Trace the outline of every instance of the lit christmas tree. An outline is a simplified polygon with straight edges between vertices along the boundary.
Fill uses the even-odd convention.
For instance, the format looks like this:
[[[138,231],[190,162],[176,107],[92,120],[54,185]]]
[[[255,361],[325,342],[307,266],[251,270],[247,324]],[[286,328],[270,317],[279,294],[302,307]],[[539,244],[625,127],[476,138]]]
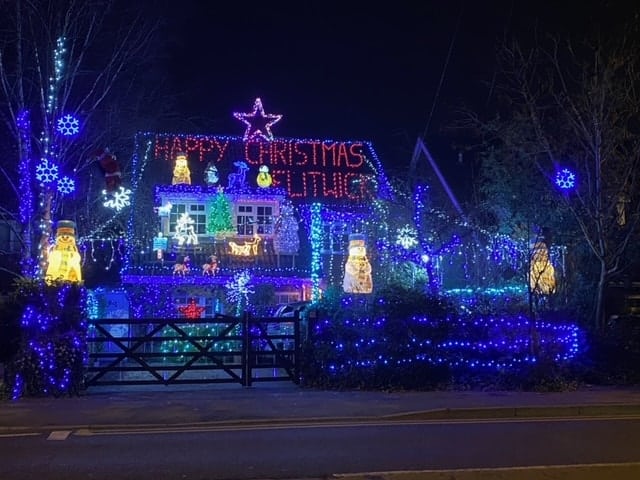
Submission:
[[[223,237],[229,235],[233,235],[235,232],[235,227],[233,222],[230,203],[222,188],[219,188],[217,194],[208,206],[208,214],[207,233],[211,234],[217,237]]]
[[[281,204],[280,215],[276,223],[274,242],[274,249],[277,254],[284,254],[293,255],[298,253],[300,245],[300,241],[298,233],[299,228],[297,219],[294,214],[294,208],[290,201],[286,200]]]

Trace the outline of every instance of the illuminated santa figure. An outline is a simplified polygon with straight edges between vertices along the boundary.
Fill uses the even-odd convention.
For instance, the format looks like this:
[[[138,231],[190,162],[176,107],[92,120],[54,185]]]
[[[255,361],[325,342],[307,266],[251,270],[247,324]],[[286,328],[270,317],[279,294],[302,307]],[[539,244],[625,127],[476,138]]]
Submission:
[[[365,236],[358,234],[349,235],[349,255],[345,267],[345,272],[343,280],[343,290],[347,293],[371,293],[373,288],[372,279],[372,268],[366,254]]]
[[[76,244],[75,222],[66,220],[60,220],[57,224],[56,237],[54,245],[49,253],[48,260],[48,266],[46,272],[45,279],[47,283],[51,283],[55,281],[62,281],[74,283],[82,283],[81,262],[81,257]]]

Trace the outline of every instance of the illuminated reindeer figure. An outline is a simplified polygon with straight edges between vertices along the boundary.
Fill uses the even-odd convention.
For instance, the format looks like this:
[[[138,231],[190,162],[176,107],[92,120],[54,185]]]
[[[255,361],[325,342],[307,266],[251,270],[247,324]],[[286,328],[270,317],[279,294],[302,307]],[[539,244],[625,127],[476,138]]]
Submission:
[[[227,189],[230,190],[233,188],[241,189],[245,187],[246,181],[246,173],[249,169],[248,165],[243,161],[237,161],[233,164],[239,169],[234,173],[230,173],[228,176],[228,185]]]
[[[205,275],[215,275],[218,273],[219,269],[217,258],[214,254],[209,257],[209,262],[202,265],[202,274]]]
[[[231,249],[231,254],[238,256],[256,256],[257,254],[258,246],[261,241],[260,236],[255,232],[252,240],[247,241],[243,244],[239,244],[233,241],[229,241],[229,245]]]
[[[189,265],[190,261],[190,257],[189,256],[185,256],[182,263],[177,262],[174,266],[173,273],[173,275],[179,275],[184,276],[189,273],[190,270]]]

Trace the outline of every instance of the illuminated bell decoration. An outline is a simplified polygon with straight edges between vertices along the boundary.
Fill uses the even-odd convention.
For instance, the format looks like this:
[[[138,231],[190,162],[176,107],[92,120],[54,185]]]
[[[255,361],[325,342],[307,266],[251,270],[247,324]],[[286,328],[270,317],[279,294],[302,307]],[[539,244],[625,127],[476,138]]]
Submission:
[[[272,178],[269,172],[269,166],[263,165],[259,167],[259,173],[257,177],[257,182],[258,186],[262,188],[266,188],[272,185]]]
[[[343,290],[347,293],[371,293],[373,289],[372,276],[372,267],[366,255],[366,247],[364,235],[358,234],[353,234],[349,236],[349,253],[345,268],[345,272],[343,280]]]
[[[76,244],[75,223],[72,221],[62,220],[57,222],[57,226],[55,244],[49,253],[48,260],[48,265],[45,276],[46,283],[51,283],[57,281],[76,283],[82,283],[81,262],[81,257]]]
[[[544,241],[539,241],[534,244],[532,251],[530,271],[529,275],[530,287],[532,292],[544,295],[549,295],[555,293],[556,287],[555,270],[551,262],[547,246]]]
[[[191,184],[191,174],[188,165],[187,157],[185,153],[179,152],[176,156],[175,164],[173,172],[172,183],[173,185],[180,184]]]
[[[246,124],[246,129],[243,138],[246,141],[260,139],[270,141],[274,139],[271,128],[274,124],[281,120],[282,115],[276,114],[265,114],[263,106],[260,98],[256,98],[252,112],[248,113],[242,113],[234,112],[233,116]]]

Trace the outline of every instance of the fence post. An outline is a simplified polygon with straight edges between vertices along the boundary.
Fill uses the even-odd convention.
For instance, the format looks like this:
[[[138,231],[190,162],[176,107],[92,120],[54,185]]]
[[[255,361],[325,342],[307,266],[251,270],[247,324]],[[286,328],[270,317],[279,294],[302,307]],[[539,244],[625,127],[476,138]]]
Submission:
[[[252,382],[251,349],[250,319],[250,312],[244,312],[242,319],[242,367],[242,385],[246,387],[250,387]]]
[[[300,385],[301,373],[300,369],[301,367],[301,332],[300,317],[300,313],[297,309],[294,314],[294,378],[293,380],[296,385]]]

